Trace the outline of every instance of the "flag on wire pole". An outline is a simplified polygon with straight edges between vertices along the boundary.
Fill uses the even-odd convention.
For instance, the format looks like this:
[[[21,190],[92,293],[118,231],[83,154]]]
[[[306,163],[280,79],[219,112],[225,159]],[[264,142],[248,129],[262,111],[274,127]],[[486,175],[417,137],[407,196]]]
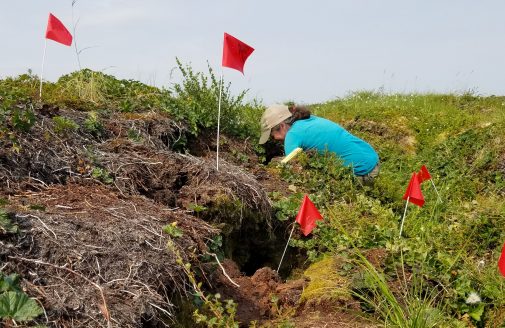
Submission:
[[[312,202],[307,195],[305,195],[295,221],[299,223],[301,231],[305,236],[309,235],[316,226],[316,222],[323,219],[323,218],[318,210]],[[283,253],[278,267],[277,272],[279,272],[284,256],[296,225],[294,224],[290,234]]]
[[[245,62],[254,50],[253,48],[243,42],[232,36],[224,32],[223,56],[222,59],[222,66],[234,69],[239,71],[243,74],[243,69]]]
[[[420,183],[421,183],[427,180],[431,180],[432,177],[431,176],[425,165],[422,165],[420,170],[418,173],[418,175]]]
[[[305,195],[301,206],[296,218],[296,222],[300,224],[300,227],[305,237],[312,232],[311,231],[316,227],[316,221],[323,219],[321,215],[315,206],[312,202],[307,195]]]
[[[408,204],[409,202],[421,207],[424,205],[425,201],[420,186],[421,182],[420,179],[419,174],[414,172],[411,177],[409,184],[403,198],[406,202],[405,208],[401,222],[400,233],[400,238],[402,233],[402,232]]]
[[[46,30],[46,36],[45,34],[46,39],[50,39],[59,43],[63,44],[67,46],[71,46],[72,42],[72,35],[59,19],[50,13]]]
[[[72,42],[72,35],[60,20],[51,13],[49,13],[48,23],[47,24],[45,36],[45,41],[42,61],[42,65],[40,77],[39,98],[41,98],[42,94],[42,86],[44,67],[45,58],[47,45],[47,40],[49,39],[67,46],[71,46]]]
[[[222,58],[222,67],[226,67],[234,69],[239,71],[243,74],[245,73],[243,71],[246,60],[250,56],[254,49],[245,43],[227,33],[224,33],[223,51]],[[221,103],[222,92],[223,76],[223,71],[221,68],[221,73],[219,85],[218,116],[217,139],[217,146],[216,169],[219,170],[219,147],[220,125]]]
[[[498,267],[501,274],[505,277],[505,243],[502,248],[501,254],[498,263]]]
[[[441,202],[441,198],[439,193],[428,170],[426,166],[424,165],[422,165],[420,170],[418,173],[419,178],[421,183],[429,179],[437,195],[439,201],[440,200]]]

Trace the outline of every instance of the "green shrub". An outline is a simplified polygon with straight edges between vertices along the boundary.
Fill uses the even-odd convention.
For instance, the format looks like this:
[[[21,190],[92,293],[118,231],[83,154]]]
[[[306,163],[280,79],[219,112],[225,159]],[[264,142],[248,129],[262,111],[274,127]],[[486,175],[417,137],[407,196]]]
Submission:
[[[179,120],[185,121],[189,126],[191,133],[198,135],[201,130],[217,129],[218,110],[220,82],[209,65],[208,76],[201,72],[194,72],[189,65],[183,65],[177,58],[177,63],[183,78],[182,82],[174,85],[174,95],[176,96],[168,110],[172,114]],[[259,135],[259,123],[262,112],[262,107],[256,102],[244,104],[243,101],[247,91],[243,91],[237,96],[232,96],[230,89],[231,84],[223,82],[221,102],[221,115],[220,128],[222,132],[230,135],[244,137],[255,136]]]

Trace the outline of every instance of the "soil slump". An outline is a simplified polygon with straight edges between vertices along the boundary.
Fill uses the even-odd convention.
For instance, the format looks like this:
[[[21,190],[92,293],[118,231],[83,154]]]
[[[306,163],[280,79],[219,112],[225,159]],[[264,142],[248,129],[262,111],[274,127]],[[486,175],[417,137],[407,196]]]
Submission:
[[[163,116],[155,114],[115,115],[103,119],[104,133],[92,134],[82,127],[87,113],[58,109],[56,113],[78,123],[79,129],[58,133],[46,107],[37,114],[37,123],[29,134],[21,134],[18,139],[20,151],[15,153],[3,139],[0,149],[0,177],[4,183],[0,195],[9,202],[5,209],[20,229],[20,234],[0,233],[2,267],[5,273],[16,272],[22,276],[24,290],[42,304],[47,314],[39,323],[57,327],[164,327],[178,310],[171,300],[188,298],[192,291],[180,263],[191,263],[193,267],[202,269],[203,277],[210,275],[208,289],[239,302],[239,321],[266,320],[273,315],[271,295],[279,295],[279,303],[294,304],[303,286],[302,281],[292,288],[282,283],[276,273],[262,266],[276,264],[283,240],[275,240],[273,231],[283,228],[271,220],[271,204],[266,191],[256,177],[255,171],[265,173],[252,160],[244,169],[227,161],[240,162],[236,155],[245,151],[249,159],[258,159],[250,147],[229,142],[217,171],[212,153],[198,157],[173,150],[185,129]],[[202,256],[210,252],[209,246],[218,235],[222,235],[224,256],[236,261],[227,260],[225,265],[240,285],[240,289],[232,288],[218,270],[205,271],[216,264],[202,262]],[[168,240],[173,240],[180,255],[166,248]],[[165,226],[177,227],[164,233]]]

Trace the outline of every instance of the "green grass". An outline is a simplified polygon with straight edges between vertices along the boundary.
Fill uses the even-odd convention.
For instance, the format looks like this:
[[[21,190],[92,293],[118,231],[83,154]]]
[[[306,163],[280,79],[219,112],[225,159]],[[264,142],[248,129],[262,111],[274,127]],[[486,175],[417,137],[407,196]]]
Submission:
[[[315,261],[329,254],[341,254],[374,248],[386,249],[388,254],[382,272],[375,272],[366,264],[361,269],[369,274],[376,298],[382,296],[381,304],[388,304],[387,309],[392,313],[382,313],[379,307],[373,313],[393,326],[404,327],[431,327],[435,325],[400,318],[415,318],[414,313],[427,310],[439,313],[442,318],[452,318],[464,326],[470,324],[480,327],[490,327],[505,319],[505,303],[504,282],[497,269],[497,261],[505,236],[505,97],[480,97],[469,94],[459,95],[388,95],[360,91],[345,98],[311,106],[314,113],[339,123],[374,146],[381,159],[381,172],[373,188],[357,186],[350,173],[341,168],[338,162],[326,156],[303,157],[297,161],[303,170],[287,168],[282,174],[285,179],[299,188],[310,193],[311,198],[321,210],[325,219],[310,238],[295,239],[291,245],[306,249],[310,260]],[[403,238],[398,238],[400,221],[405,202],[401,199],[413,171],[418,171],[423,163],[427,166],[442,197],[442,202],[437,202],[437,197],[429,181],[421,185],[427,204],[422,208],[409,204]],[[413,273],[422,284],[440,286],[441,290],[434,296],[416,299],[408,288],[402,297],[388,294],[386,281],[394,280],[398,267]],[[479,304],[467,304],[466,299],[473,291],[483,299]],[[290,208],[279,198],[280,210]],[[301,194],[290,199],[296,201],[301,199]],[[278,217],[293,214],[287,211]]]

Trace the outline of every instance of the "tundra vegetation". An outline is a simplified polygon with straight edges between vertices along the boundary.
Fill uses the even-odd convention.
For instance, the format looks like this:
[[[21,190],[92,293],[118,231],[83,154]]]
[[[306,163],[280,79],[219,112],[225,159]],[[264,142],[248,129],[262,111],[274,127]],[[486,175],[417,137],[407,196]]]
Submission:
[[[219,82],[211,69],[203,74],[178,61],[183,81],[165,90],[86,69],[63,76],[57,82],[44,82],[43,99],[38,99],[38,78],[30,73],[0,80],[0,176],[2,183],[0,198],[0,317],[4,326],[84,327],[89,326],[156,327],[160,326],[261,327],[345,326],[351,317],[362,327],[501,327],[505,322],[505,284],[496,266],[505,237],[505,97],[465,94],[387,94],[381,91],[359,91],[338,99],[310,105],[314,114],[333,120],[371,144],[381,156],[381,173],[372,186],[363,186],[332,154],[303,153],[286,165],[268,162],[272,154],[256,144],[263,107],[259,101],[245,101],[246,91],[233,96],[228,83],[223,89],[221,132],[224,166],[214,170]],[[248,316],[246,294],[234,299],[215,275],[236,265],[235,279],[245,288],[262,276],[276,281],[277,290],[266,292],[265,310]],[[304,193],[308,195],[325,218],[307,238],[295,230],[280,279],[263,267],[276,268]],[[401,199],[412,173],[426,164],[441,196],[439,200],[429,181],[421,185],[427,203],[421,208],[409,204],[402,237],[398,233],[405,202]],[[289,302],[280,293],[290,282],[304,281]]]

